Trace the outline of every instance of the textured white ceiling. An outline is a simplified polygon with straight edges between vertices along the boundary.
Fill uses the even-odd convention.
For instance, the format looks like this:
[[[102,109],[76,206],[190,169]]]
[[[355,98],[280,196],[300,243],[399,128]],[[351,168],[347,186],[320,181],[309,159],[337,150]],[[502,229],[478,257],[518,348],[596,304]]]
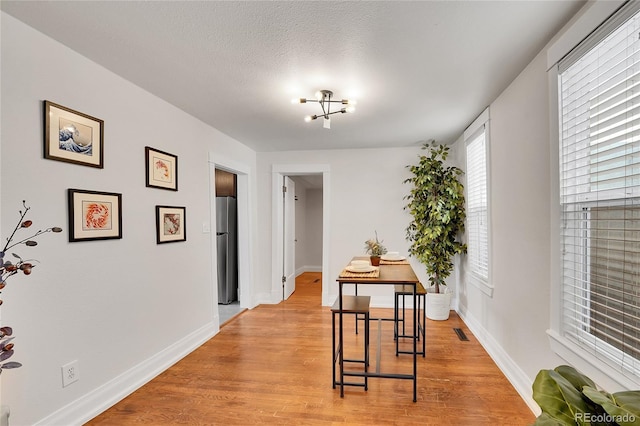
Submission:
[[[0,9],[258,151],[268,151],[412,146],[431,139],[445,143],[454,142],[466,126],[513,80],[572,15],[585,3],[581,0],[457,1],[348,1],[80,1],[0,1]],[[317,104],[291,104],[291,98],[310,97],[319,89],[331,89],[337,98],[354,98],[359,102],[355,114],[334,114],[330,130],[323,129],[321,120],[305,124],[303,116],[321,112]]]

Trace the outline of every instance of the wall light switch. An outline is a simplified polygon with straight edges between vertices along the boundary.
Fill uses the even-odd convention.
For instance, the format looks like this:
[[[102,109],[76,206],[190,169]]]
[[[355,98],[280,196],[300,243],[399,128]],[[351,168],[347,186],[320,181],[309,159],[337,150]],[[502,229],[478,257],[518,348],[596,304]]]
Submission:
[[[210,228],[210,224],[207,222],[203,222],[202,228],[202,232],[205,233],[210,233],[211,229]]]

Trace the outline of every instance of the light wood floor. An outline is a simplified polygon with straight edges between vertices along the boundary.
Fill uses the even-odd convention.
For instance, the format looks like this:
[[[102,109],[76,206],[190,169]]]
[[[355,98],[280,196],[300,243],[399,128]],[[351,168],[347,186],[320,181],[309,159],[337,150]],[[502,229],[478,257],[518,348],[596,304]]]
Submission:
[[[525,425],[533,423],[534,416],[517,393],[457,315],[444,322],[427,321],[427,355],[418,359],[418,402],[412,403],[412,382],[408,380],[370,379],[368,392],[356,387],[345,387],[345,398],[340,398],[338,389],[331,389],[331,312],[321,305],[320,273],[304,273],[296,281],[296,291],[290,299],[277,305],[262,305],[241,314],[225,324],[216,336],[142,388],[91,421],[87,425],[171,425],[178,424],[201,425],[223,424],[231,425],[268,424],[295,425],[336,424],[371,425]],[[382,322],[381,371],[411,372],[411,355],[395,357],[392,322]],[[353,332],[353,317],[346,319],[345,352],[361,348],[362,331],[356,336]],[[454,327],[462,328],[470,341],[460,341],[454,331]],[[392,309],[375,309],[372,315],[390,317]],[[377,339],[378,325],[377,321],[371,325],[371,339]],[[372,341],[372,360],[376,360],[375,345]]]

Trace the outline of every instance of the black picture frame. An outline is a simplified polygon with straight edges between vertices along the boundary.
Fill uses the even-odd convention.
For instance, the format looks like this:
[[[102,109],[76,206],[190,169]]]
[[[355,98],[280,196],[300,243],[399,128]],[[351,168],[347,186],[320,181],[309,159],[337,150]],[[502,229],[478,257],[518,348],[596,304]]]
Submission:
[[[146,187],[150,187],[176,191],[178,190],[178,159],[177,155],[172,154],[147,146],[145,149],[145,169]]]
[[[156,205],[156,240],[157,244],[160,244],[186,241],[186,207],[176,206],[168,206]]]
[[[45,99],[44,104],[44,158],[47,159],[97,168],[104,169],[104,121],[100,119],[49,101]]]
[[[122,194],[116,193],[68,188],[69,242],[90,241],[122,238]]]

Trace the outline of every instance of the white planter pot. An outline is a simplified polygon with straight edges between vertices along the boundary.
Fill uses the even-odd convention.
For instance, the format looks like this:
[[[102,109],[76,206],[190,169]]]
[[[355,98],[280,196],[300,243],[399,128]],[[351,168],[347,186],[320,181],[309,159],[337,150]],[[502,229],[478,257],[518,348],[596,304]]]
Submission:
[[[449,317],[451,301],[451,292],[443,293],[431,293],[427,292],[426,297],[426,317],[432,320],[447,320]]]

